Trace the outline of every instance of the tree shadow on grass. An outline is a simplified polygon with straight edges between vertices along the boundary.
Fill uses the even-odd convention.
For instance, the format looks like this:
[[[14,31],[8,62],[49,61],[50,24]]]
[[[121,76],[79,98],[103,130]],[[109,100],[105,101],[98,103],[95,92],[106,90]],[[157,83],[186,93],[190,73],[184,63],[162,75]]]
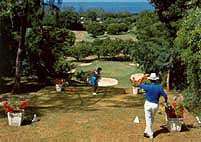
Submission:
[[[2,108],[0,108],[0,118],[5,118],[7,115],[4,109]]]
[[[99,95],[97,96],[93,96],[92,93],[91,87],[68,87],[64,92],[60,93],[56,92],[54,88],[49,88],[47,92],[43,95],[44,94],[33,96],[31,99],[31,105],[34,112],[41,112],[37,115],[41,116],[45,113],[50,111],[55,112],[63,112],[92,111],[97,111],[100,109],[94,106],[94,105],[104,100],[104,99],[111,98],[114,96],[116,96],[121,93],[124,93],[125,91],[124,89],[114,88],[109,88],[111,87],[105,88],[100,88],[99,91]],[[113,102],[116,103],[120,103],[118,102]]]
[[[35,82],[29,82],[31,83],[23,82],[25,83],[21,83],[20,93],[19,91],[18,94],[30,93],[31,92],[36,92],[45,87],[44,85],[40,85],[39,83]],[[1,86],[0,89],[0,94],[8,93],[12,92],[12,91],[14,84],[12,83],[13,84],[5,85]]]
[[[97,60],[97,58],[94,58],[90,59],[83,59],[79,61],[85,63],[90,63]]]
[[[130,61],[130,57],[122,56],[117,56],[119,57],[114,57],[106,59],[108,61],[116,61],[121,62]]]
[[[129,96],[125,95],[125,89],[120,88],[106,87],[101,87],[97,90],[99,95],[95,96],[92,95],[92,88],[88,86],[72,86],[68,87],[62,92],[56,92],[55,87],[53,86],[45,87],[43,90],[41,86],[37,87],[39,88],[31,89],[27,89],[27,92],[32,91],[37,91],[34,95],[30,95],[29,100],[30,98],[30,105],[28,109],[26,111],[26,118],[24,122],[23,121],[23,125],[28,125],[32,123],[31,121],[35,113],[39,118],[43,119],[42,117],[46,115],[48,115],[48,113],[55,113],[59,112],[62,113],[83,112],[87,112],[102,111],[102,108],[99,108],[99,105],[95,105],[98,103],[104,103],[104,108],[106,107],[121,108],[139,108],[143,107],[143,98],[133,96]],[[0,111],[0,117],[5,117],[5,111]],[[33,84],[29,85],[27,86],[31,88]],[[115,99],[119,97],[121,99]],[[29,93],[26,94],[29,95]]]
[[[43,117],[43,116],[48,114],[49,113],[56,113],[58,112],[63,113],[67,113],[89,111],[91,112],[96,111],[103,111],[101,110],[103,109],[98,107],[97,103],[103,103],[104,109],[105,107],[124,108],[139,108],[143,107],[143,103],[142,98],[138,98],[138,97],[123,95],[125,94],[125,90],[120,88],[106,87],[100,87],[98,91],[99,95],[95,96],[92,95],[92,89],[91,87],[83,86],[76,86],[72,87],[72,86],[66,88],[65,91],[61,92],[56,92],[55,87],[51,86],[47,87],[43,88],[45,89],[40,90],[29,97],[29,107],[26,111],[26,115],[27,113],[29,118],[25,124],[25,125],[29,124],[29,123],[35,113],[38,117]],[[114,99],[114,98],[118,97],[120,96],[119,100]],[[29,95],[28,92],[27,95]]]

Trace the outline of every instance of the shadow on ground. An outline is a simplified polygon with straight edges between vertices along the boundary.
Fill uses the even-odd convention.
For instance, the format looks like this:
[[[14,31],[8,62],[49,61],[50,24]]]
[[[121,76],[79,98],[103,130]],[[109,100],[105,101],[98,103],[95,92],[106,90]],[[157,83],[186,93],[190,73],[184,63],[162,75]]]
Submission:
[[[31,101],[31,105],[30,110],[31,108],[33,113],[34,111],[38,116],[42,116],[46,113],[55,111],[58,112],[66,113],[71,112],[92,111],[98,111],[102,108],[97,107],[96,104],[100,103],[98,104],[104,103],[104,107],[110,107],[119,108],[117,107],[126,108],[132,107],[138,108],[142,108],[143,106],[143,97],[128,96],[124,95],[126,90],[119,88],[108,87],[104,88],[100,88],[97,96],[93,96],[91,87],[85,86],[70,87],[66,87],[64,91],[62,92],[56,92],[54,87],[49,86],[39,91],[30,99]],[[118,97],[122,97],[119,100]]]
[[[166,126],[160,126],[160,129],[155,131],[154,133],[154,137],[156,137],[161,134],[169,133],[169,131]]]
[[[24,82],[26,83],[21,83],[21,86],[19,94],[29,93],[32,92],[36,92],[45,87],[43,86],[45,85],[41,85],[36,82],[32,82],[30,83]],[[13,84],[4,85],[0,86],[0,94],[8,93],[12,92],[12,91],[14,84],[12,83]]]

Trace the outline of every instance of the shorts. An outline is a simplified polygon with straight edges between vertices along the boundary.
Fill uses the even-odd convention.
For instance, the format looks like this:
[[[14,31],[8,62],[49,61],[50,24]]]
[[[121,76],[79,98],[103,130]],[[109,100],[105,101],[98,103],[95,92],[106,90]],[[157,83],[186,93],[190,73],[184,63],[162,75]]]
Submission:
[[[92,76],[89,81],[89,84],[95,87],[98,86],[97,78],[94,76]]]

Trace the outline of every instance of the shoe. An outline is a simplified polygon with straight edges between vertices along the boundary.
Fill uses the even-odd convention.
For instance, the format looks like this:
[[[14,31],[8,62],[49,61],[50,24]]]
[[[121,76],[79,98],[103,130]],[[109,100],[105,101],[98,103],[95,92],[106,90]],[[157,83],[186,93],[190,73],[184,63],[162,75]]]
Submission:
[[[35,113],[32,120],[32,123],[39,121],[39,120],[36,115]]]
[[[148,137],[151,139],[155,138],[153,136],[153,135]]]
[[[149,137],[147,133],[144,133],[144,137],[149,138]]]
[[[153,139],[153,135],[151,136],[150,136],[146,133],[144,133],[144,137],[148,138]]]

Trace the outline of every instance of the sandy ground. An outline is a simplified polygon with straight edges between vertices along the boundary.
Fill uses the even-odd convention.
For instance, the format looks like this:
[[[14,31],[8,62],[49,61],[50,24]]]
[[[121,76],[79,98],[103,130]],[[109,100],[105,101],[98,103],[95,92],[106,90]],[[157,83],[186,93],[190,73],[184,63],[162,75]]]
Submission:
[[[78,66],[82,67],[91,65],[93,63],[80,63]]]
[[[139,64],[129,63],[130,66],[134,66],[139,67]]]
[[[48,93],[44,94],[42,92],[37,92],[37,96],[41,97],[37,104],[40,109],[40,121],[32,124],[33,125],[27,125],[20,127],[9,127],[7,123],[6,118],[1,115],[0,122],[0,142],[151,142],[151,140],[143,137],[143,133],[145,126],[143,106],[143,97],[138,95],[130,95],[129,90],[122,91],[116,89],[112,90],[107,88],[100,88],[98,91],[103,94],[99,96],[92,96],[89,94],[80,93],[80,97],[82,98],[81,107],[79,101],[74,101],[77,97],[76,92],[76,88],[67,88],[66,93],[69,95],[61,94],[57,94],[53,88],[48,90]],[[195,127],[195,118],[186,111],[184,120],[187,127],[183,132],[168,132],[166,128],[161,127],[165,122],[163,114],[156,113],[154,128],[156,136],[153,141],[156,142],[201,142],[201,128]],[[140,122],[139,124],[132,123],[135,116],[139,116]],[[118,91],[115,93],[111,94],[111,91]],[[90,91],[91,87],[85,89]],[[45,109],[48,112],[42,113]]]

